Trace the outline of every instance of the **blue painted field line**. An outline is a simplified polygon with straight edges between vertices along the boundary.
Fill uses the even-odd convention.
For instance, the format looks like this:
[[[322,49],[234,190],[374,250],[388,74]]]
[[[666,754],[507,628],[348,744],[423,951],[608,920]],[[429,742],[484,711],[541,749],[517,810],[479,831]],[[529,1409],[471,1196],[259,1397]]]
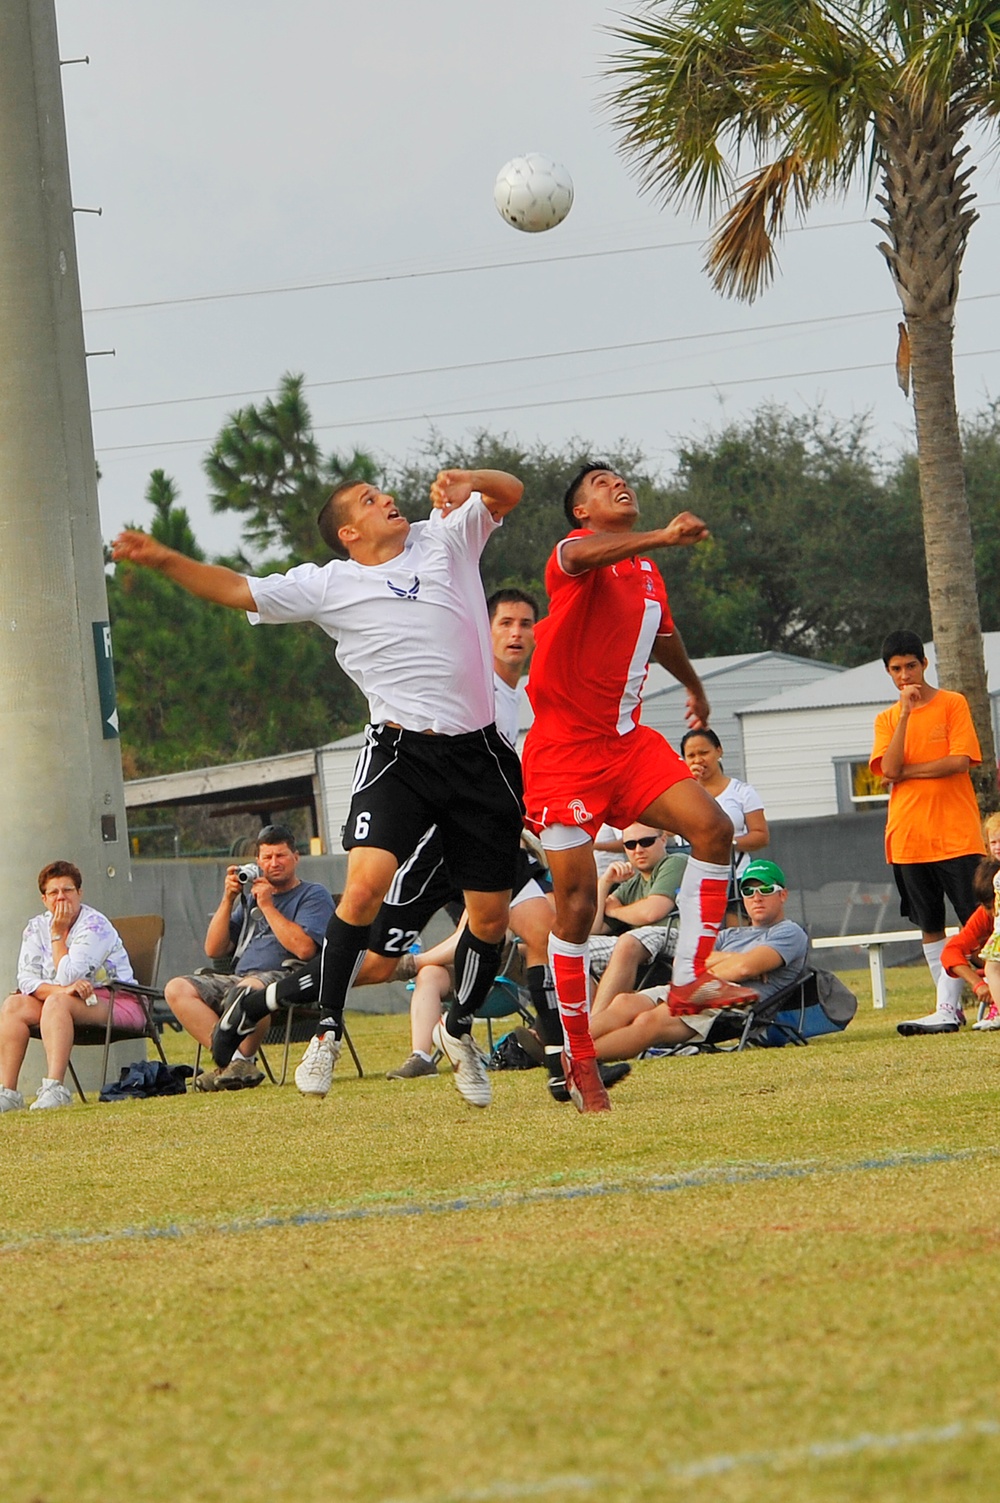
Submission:
[[[688,1482],[753,1468],[787,1469],[812,1463],[822,1463],[882,1451],[886,1452],[940,1445],[1000,1435],[1000,1422],[985,1419],[887,1434],[864,1433],[841,1440],[825,1441],[795,1447],[756,1452],[723,1454],[631,1476],[622,1471],[592,1475],[566,1474],[520,1482],[502,1482],[443,1495],[424,1495],[420,1498],[388,1500],[384,1503],[493,1503],[564,1493],[598,1493],[613,1498],[625,1491],[631,1495],[637,1488],[657,1488],[673,1482]]]
[[[840,1175],[937,1165],[997,1153],[993,1147],[946,1152],[902,1153],[841,1164],[825,1162],[795,1162],[706,1168],[681,1175],[661,1175],[575,1186],[546,1186],[524,1191],[510,1191],[479,1197],[473,1195],[445,1200],[374,1206],[325,1207],[238,1220],[127,1227],[91,1233],[68,1230],[43,1233],[0,1242],[0,1254],[19,1252],[38,1246],[65,1245],[84,1246],[131,1241],[173,1240],[209,1234],[236,1235],[268,1230],[346,1222],[505,1209],[610,1196],[668,1192],[787,1179],[794,1180],[823,1174]]]

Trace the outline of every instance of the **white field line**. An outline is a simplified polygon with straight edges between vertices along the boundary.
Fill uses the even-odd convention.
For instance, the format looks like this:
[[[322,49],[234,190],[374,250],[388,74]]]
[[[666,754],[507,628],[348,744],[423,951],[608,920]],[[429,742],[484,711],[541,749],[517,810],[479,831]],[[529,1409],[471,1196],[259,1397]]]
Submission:
[[[721,1454],[629,1476],[622,1473],[564,1474],[522,1482],[499,1482],[456,1492],[405,1499],[385,1499],[382,1503],[489,1503],[564,1494],[600,1493],[612,1498],[644,1489],[711,1478],[741,1470],[758,1469],[788,1470],[812,1463],[823,1463],[866,1454],[946,1445],[982,1437],[1000,1437],[1000,1421],[982,1420],[883,1434],[864,1432],[842,1440],[822,1441],[796,1447],[753,1452]]]

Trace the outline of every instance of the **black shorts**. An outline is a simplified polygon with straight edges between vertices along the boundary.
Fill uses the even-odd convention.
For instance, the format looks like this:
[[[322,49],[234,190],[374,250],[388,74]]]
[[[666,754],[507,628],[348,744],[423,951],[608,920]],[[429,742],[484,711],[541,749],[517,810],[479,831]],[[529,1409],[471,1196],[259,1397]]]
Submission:
[[[966,855],[935,862],[901,864],[893,863],[892,870],[900,897],[900,910],[903,918],[908,919],[925,933],[943,932],[946,926],[945,897],[949,899],[960,924],[965,924],[979,903],[971,885],[982,855]]]
[[[366,743],[356,767],[352,800],[342,842],[347,850],[362,846],[391,851],[401,865],[412,855],[430,825],[437,825],[445,865],[455,885],[465,891],[498,892],[514,888],[523,816],[521,772],[518,756],[493,726],[459,736],[427,735],[384,725],[366,728]]]
[[[550,890],[549,877],[547,871],[535,857],[521,847],[518,857],[517,871],[511,895],[516,898],[523,888],[531,881],[536,882],[544,894]]]
[[[371,928],[368,948],[383,956],[401,956],[409,950],[433,916],[444,907],[457,925],[464,907],[462,891],[456,887],[445,866],[442,843],[436,825],[432,825],[424,834],[409,858],[400,865]]]

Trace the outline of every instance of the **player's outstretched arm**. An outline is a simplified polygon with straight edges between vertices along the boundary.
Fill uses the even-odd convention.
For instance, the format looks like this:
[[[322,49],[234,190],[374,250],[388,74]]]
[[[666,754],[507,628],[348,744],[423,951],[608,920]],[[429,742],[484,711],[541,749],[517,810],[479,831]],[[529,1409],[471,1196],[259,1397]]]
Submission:
[[[430,494],[433,507],[447,513],[464,504],[473,493],[480,492],[484,504],[496,521],[500,520],[517,506],[523,495],[524,484],[512,474],[494,470],[446,470],[440,472],[432,484]]]
[[[656,636],[653,649],[653,658],[670,673],[687,689],[685,718],[690,729],[702,729],[708,725],[710,714],[710,706],[703,686],[688,656],[684,642],[675,624],[673,634]]]
[[[559,557],[561,566],[568,575],[575,575],[664,547],[690,546],[708,539],[711,535],[706,523],[690,512],[682,512],[664,528],[646,532],[605,532],[582,538],[571,538],[560,546]]]
[[[159,572],[195,596],[239,610],[256,611],[256,604],[245,577],[224,566],[204,563],[190,558],[170,548],[139,530],[124,530],[112,543],[112,556],[115,561],[125,561]]]

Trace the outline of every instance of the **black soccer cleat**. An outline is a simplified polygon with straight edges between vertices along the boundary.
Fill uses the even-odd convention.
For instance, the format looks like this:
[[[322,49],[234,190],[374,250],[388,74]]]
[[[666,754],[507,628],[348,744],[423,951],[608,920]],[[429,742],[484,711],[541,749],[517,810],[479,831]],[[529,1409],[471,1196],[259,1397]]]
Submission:
[[[607,1091],[631,1074],[631,1066],[627,1061],[609,1063],[599,1062],[598,1071],[602,1083]],[[547,1081],[547,1087],[553,1100],[561,1104],[568,1104],[572,1099],[566,1084],[564,1075],[550,1075]]]
[[[216,1065],[222,1070],[229,1065],[241,1042],[254,1032],[259,1022],[269,1014],[264,989],[245,984],[234,988],[227,993],[228,1003],[213,1031],[211,1042],[211,1054]]]

